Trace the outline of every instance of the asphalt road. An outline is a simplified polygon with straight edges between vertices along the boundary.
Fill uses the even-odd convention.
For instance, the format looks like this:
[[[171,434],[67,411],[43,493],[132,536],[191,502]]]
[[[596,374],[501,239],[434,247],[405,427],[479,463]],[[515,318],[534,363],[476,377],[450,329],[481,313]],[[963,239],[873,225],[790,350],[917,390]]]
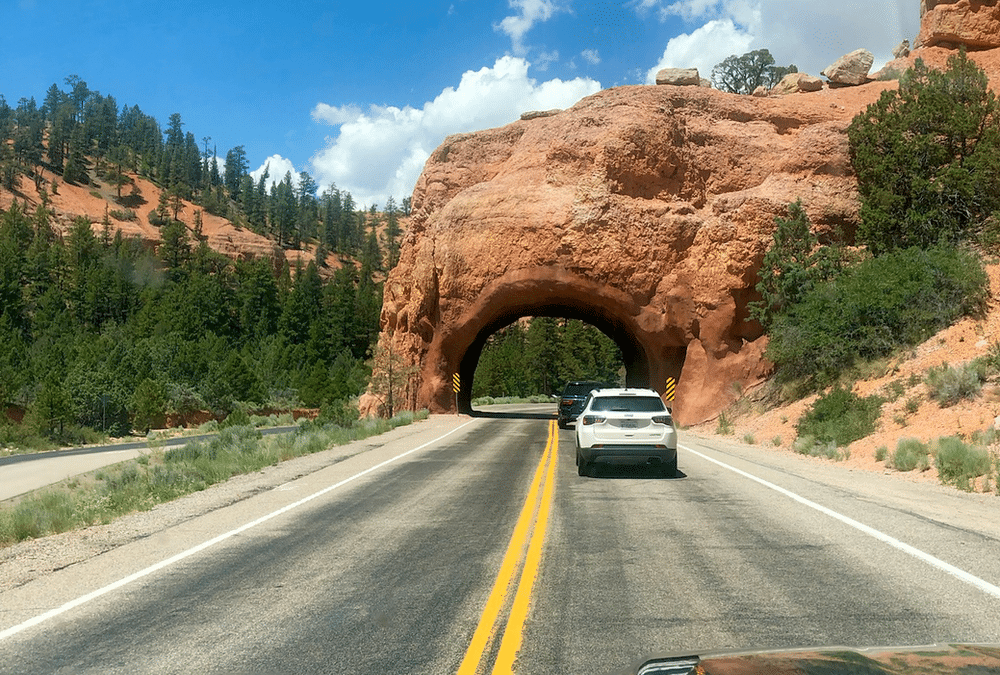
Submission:
[[[520,673],[609,673],[651,652],[843,645],[909,645],[959,641],[1000,643],[1000,534],[996,498],[963,495],[787,455],[681,436],[680,478],[665,480],[625,469],[585,479],[576,475],[571,431],[552,432],[553,423],[539,420],[432,418],[392,442],[157,535],[0,594],[0,673],[423,673],[490,672],[494,661],[518,655],[513,668]]]

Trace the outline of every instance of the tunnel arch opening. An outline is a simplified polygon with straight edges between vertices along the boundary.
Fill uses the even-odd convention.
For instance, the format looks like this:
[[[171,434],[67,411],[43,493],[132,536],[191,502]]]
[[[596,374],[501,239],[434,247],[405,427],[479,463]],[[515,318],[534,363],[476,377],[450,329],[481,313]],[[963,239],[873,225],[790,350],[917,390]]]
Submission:
[[[597,283],[561,269],[544,268],[511,273],[487,286],[466,312],[456,327],[438,341],[439,382],[451,381],[450,373],[457,373],[461,379],[458,393],[447,392],[457,410],[464,414],[475,414],[472,405],[472,387],[477,366],[487,341],[494,333],[525,317],[549,317],[580,320],[597,328],[618,346],[624,361],[626,386],[647,387],[662,393],[666,377],[680,378],[687,345],[679,334],[665,341],[663,335],[654,333],[645,325],[650,323],[635,299],[621,290]]]
[[[459,372],[465,373],[467,362],[473,373],[468,376],[463,374],[462,379],[468,379],[470,387],[470,398],[473,391],[481,391],[480,380],[485,374],[479,369],[483,364],[484,356],[491,339],[525,318],[537,319],[546,318],[561,320],[578,320],[585,326],[595,329],[608,338],[617,348],[624,370],[624,384],[634,387],[649,386],[649,360],[642,346],[626,331],[615,327],[609,322],[591,323],[593,318],[583,312],[571,312],[557,306],[544,308],[544,313],[520,317],[497,327],[487,326],[469,348]],[[562,391],[565,381],[553,372],[557,366],[551,363],[535,364],[526,381],[533,375],[537,377],[540,386],[526,394],[557,394]],[[604,381],[617,386],[618,377],[609,373],[602,375],[596,370],[592,372],[588,371],[566,379],[580,379]],[[594,332],[585,329],[575,335],[586,340],[595,338]],[[553,327],[557,334],[564,330],[573,330],[565,325]],[[573,354],[556,357],[559,361],[573,360]],[[530,329],[525,331],[523,337],[527,342],[532,338]],[[585,345],[579,345],[579,349],[586,350]],[[554,338],[556,334],[549,334],[548,338]],[[561,349],[568,349],[564,343]],[[471,408],[477,413],[482,411]]]

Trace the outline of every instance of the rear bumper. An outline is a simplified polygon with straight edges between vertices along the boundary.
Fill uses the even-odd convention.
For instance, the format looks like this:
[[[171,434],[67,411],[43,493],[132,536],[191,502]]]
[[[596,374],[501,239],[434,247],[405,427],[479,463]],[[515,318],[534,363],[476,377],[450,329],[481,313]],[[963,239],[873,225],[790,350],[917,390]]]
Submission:
[[[650,445],[640,445],[606,445],[583,448],[579,448],[580,456],[585,463],[598,463],[618,465],[628,465],[663,464],[674,462],[677,457],[676,447],[672,448],[657,447]]]
[[[557,414],[557,418],[560,423],[566,423],[575,422],[582,411],[583,406],[582,403],[578,406],[574,406],[566,409],[560,408]]]

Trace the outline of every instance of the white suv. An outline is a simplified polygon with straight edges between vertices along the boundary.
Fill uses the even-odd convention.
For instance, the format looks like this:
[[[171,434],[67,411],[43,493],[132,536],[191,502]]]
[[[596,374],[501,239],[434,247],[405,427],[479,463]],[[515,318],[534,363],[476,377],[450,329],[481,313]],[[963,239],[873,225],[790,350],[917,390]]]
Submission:
[[[672,417],[657,392],[649,389],[597,389],[591,393],[575,426],[577,464],[579,475],[587,476],[595,463],[646,465],[658,468],[664,477],[675,477],[677,469],[677,437]]]

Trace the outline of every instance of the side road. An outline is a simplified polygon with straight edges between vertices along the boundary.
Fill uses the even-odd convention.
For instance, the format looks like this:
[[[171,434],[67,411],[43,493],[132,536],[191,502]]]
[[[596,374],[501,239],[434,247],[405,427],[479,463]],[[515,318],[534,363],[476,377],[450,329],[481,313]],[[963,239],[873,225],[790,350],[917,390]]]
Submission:
[[[141,441],[27,454],[12,455],[0,458],[0,502],[62,480],[120,462],[135,458],[154,448],[178,447],[190,443],[208,440],[217,435],[213,433],[153,441]],[[259,428],[260,433],[265,436],[293,432],[298,426]]]

